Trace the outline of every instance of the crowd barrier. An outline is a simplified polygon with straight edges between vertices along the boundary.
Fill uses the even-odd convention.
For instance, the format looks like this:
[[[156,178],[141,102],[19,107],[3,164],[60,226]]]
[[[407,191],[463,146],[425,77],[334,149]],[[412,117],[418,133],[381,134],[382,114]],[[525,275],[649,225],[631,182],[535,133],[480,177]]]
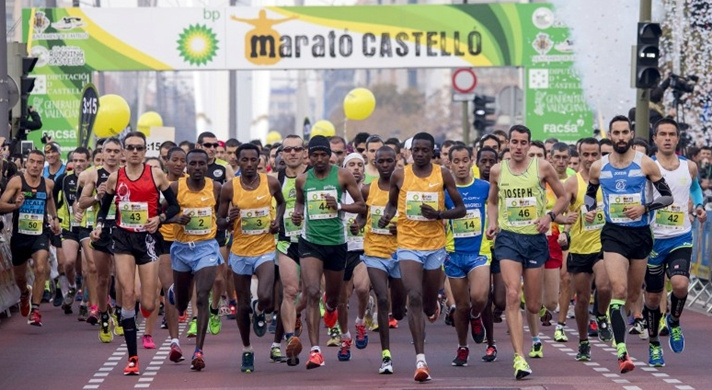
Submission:
[[[687,306],[689,307],[695,304],[702,304],[702,308],[708,313],[712,311],[712,277],[710,263],[712,256],[712,211],[707,211],[707,220],[704,224],[700,224],[696,219],[693,225],[693,255],[691,268],[690,272],[691,273]]]

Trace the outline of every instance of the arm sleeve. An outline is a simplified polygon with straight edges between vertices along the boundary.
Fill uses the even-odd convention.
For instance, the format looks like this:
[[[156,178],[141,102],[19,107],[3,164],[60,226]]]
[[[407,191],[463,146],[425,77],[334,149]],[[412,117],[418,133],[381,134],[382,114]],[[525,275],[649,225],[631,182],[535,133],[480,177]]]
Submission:
[[[653,183],[655,189],[659,192],[661,196],[653,200],[649,203],[645,205],[648,212],[649,211],[654,211],[668,206],[673,203],[673,198],[672,193],[669,187],[663,177],[658,181]]]
[[[167,221],[172,218],[180,212],[180,207],[177,201],[177,197],[169,185],[162,193],[167,203],[167,206],[165,210],[165,217]]]
[[[588,211],[596,210],[597,206],[596,195],[600,185],[600,183],[596,184],[593,184],[589,182],[587,188],[586,194],[584,198],[584,203]]]
[[[114,194],[109,194],[107,191],[103,196],[101,200],[99,212],[97,214],[97,222],[103,222],[105,219],[111,206],[112,201],[113,203]]]
[[[697,207],[698,206],[703,204],[703,194],[699,181],[696,177],[693,181],[691,188],[690,194],[693,202],[693,206]]]

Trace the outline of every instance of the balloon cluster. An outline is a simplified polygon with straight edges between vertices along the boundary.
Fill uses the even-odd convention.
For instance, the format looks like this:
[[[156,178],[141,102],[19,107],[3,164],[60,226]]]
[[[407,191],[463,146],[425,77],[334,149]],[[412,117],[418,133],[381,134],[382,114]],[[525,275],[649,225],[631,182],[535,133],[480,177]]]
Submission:
[[[110,94],[99,97],[99,107],[93,128],[94,135],[98,138],[106,138],[118,135],[129,125],[131,114],[129,105],[123,97],[113,94]],[[159,127],[163,126],[163,121],[161,115],[152,111],[148,111],[140,116],[137,123],[137,130],[149,137],[151,127]]]

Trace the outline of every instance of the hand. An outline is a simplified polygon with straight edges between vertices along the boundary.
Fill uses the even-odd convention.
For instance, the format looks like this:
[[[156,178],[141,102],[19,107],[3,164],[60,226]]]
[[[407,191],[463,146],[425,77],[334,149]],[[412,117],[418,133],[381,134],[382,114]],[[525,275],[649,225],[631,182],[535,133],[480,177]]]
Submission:
[[[585,221],[590,224],[591,223],[593,223],[596,217],[597,211],[598,210],[590,210],[592,211],[588,211],[585,215]]]
[[[551,222],[551,217],[547,214],[536,220],[537,230],[539,233],[543,233],[544,234],[548,232],[552,221]]]
[[[178,217],[177,216],[176,222],[179,224],[184,226],[187,225],[192,217],[192,215],[188,214],[189,215],[184,214]]]
[[[640,218],[645,212],[645,206],[641,205],[635,205],[633,206],[629,206],[625,207],[623,211],[624,215],[629,218],[633,220]]]
[[[50,223],[50,229],[55,235],[59,235],[61,233],[61,229],[59,225],[59,222],[57,218],[53,218]]]
[[[294,211],[291,216],[292,223],[297,226],[300,226],[303,220],[303,215],[301,212],[295,211]]]
[[[568,243],[568,236],[563,232],[561,232],[558,237],[557,242],[562,247],[567,245]]]
[[[379,228],[386,228],[386,227],[390,222],[392,218],[393,217],[388,217],[387,215],[383,215],[379,220],[378,225]]]
[[[92,242],[97,242],[100,238],[102,229],[100,225],[98,225],[91,231],[90,236],[90,238]]]
[[[279,222],[276,220],[271,220],[270,222],[270,226],[269,231],[270,229],[270,234],[277,234],[279,231]]]
[[[388,226],[391,234],[395,236],[396,234],[397,236],[397,223],[393,222]]]
[[[438,211],[429,205],[425,203],[421,203],[420,207],[421,211],[421,215],[426,218],[434,220],[437,219],[438,215]]]
[[[160,218],[159,216],[156,216],[149,218],[147,223],[144,226],[145,230],[151,234],[156,232],[160,224]]]
[[[704,208],[700,207],[696,207],[695,211],[697,218],[701,224],[704,224],[706,222],[707,218],[707,214]]]
[[[96,195],[97,199],[101,200],[104,195],[106,191],[106,182],[104,182],[97,187],[97,193]]]
[[[498,230],[498,226],[495,224],[490,224],[485,233],[487,239],[492,240],[496,235]]]
[[[35,111],[33,107],[34,106],[29,106],[28,108],[28,112],[31,113]],[[46,138],[49,140],[51,140],[51,137],[49,136]]]
[[[338,203],[334,197],[330,195],[325,195],[324,198],[325,201],[327,206],[332,209],[337,210],[338,210]]]
[[[236,220],[240,217],[240,211],[239,207],[234,206],[229,210],[227,220],[228,223],[231,223]]]
[[[578,213],[572,212],[571,212],[566,215],[566,219],[565,224],[570,225],[575,224],[578,218]]]
[[[355,219],[352,224],[350,226],[350,232],[354,235],[358,235],[360,231],[360,227],[358,223],[357,223]]]
[[[24,203],[25,197],[23,193],[21,192],[19,192],[15,199],[15,203],[16,209],[19,209],[22,205]]]
[[[78,207],[77,206],[74,210],[74,221],[77,223],[81,223],[83,219],[84,214],[84,210]],[[78,202],[74,204],[77,205]]]

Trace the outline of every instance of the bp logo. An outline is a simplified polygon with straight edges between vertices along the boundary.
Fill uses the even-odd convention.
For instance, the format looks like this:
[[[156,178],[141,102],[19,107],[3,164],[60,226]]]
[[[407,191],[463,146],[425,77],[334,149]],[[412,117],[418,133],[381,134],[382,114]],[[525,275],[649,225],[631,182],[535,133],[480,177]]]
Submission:
[[[419,195],[415,194],[413,197],[414,202],[415,201],[418,201],[419,199]]]
[[[213,60],[217,52],[219,43],[213,30],[205,25],[195,24],[183,29],[183,31],[179,36],[177,49],[184,61],[196,66],[205,65]]]
[[[375,212],[376,215],[380,215],[381,214],[381,210],[380,209],[376,209]]]
[[[517,206],[517,201],[512,201],[512,206]]]
[[[317,194],[313,194],[312,197],[313,200],[317,200],[318,198]]]
[[[126,203],[123,207],[124,210],[129,210],[129,205],[127,204]]]
[[[253,214],[251,213],[253,212],[247,212],[247,217],[250,218],[251,218]]]

